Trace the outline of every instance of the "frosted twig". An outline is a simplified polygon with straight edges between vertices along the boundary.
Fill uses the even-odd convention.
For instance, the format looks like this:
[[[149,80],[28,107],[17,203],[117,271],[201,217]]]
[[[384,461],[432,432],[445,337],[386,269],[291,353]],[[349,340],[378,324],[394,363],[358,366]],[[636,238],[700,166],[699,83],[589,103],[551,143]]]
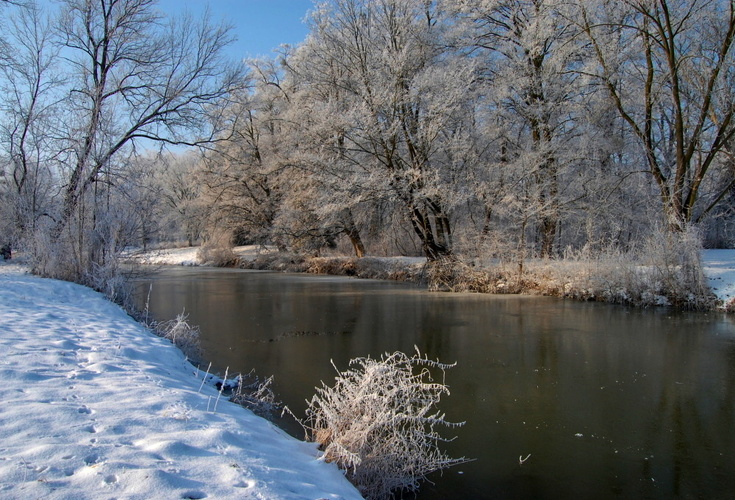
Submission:
[[[228,373],[229,367],[227,367],[225,373],[223,381],[220,385],[220,387],[217,398],[216,398],[213,410],[213,413],[216,413],[217,406],[221,396],[226,384]]]
[[[201,390],[209,374],[209,370],[211,369],[212,363],[210,362],[207,369],[200,386],[198,392],[198,393],[202,391]]]

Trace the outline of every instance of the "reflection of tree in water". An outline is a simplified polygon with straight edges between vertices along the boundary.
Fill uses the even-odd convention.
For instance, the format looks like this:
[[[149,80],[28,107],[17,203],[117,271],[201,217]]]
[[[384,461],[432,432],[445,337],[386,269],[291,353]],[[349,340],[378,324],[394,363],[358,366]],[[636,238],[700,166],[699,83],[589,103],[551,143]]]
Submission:
[[[687,497],[706,497],[717,494],[718,488],[729,475],[727,457],[735,448],[731,430],[735,404],[735,344],[723,349],[692,349],[688,346],[676,345],[673,340],[666,345],[659,397],[647,426],[646,439],[642,451],[641,473],[646,495],[660,494]],[[724,377],[712,376],[721,369],[726,373]],[[692,353],[701,353],[698,357]]]

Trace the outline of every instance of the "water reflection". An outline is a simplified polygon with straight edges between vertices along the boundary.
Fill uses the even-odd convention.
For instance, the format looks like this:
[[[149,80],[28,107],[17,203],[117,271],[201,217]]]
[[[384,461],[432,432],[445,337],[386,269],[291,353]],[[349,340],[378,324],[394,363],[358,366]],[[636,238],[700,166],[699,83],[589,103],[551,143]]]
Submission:
[[[723,497],[735,491],[735,430],[735,330],[731,319],[715,314],[674,314],[663,311],[643,311],[604,305],[567,302],[546,298],[427,293],[411,285],[337,278],[207,269],[170,269],[155,276],[150,308],[158,318],[171,318],[185,308],[192,322],[202,327],[206,355],[218,368],[276,375],[275,391],[299,415],[321,379],[330,384],[335,375],[330,360],[343,369],[350,358],[398,350],[412,352],[414,344],[430,357],[459,364],[447,374],[452,395],[442,403],[449,420],[468,422],[447,447],[452,455],[477,458],[474,462],[449,470],[422,489],[419,498],[506,498]],[[532,456],[521,465],[518,457]]]

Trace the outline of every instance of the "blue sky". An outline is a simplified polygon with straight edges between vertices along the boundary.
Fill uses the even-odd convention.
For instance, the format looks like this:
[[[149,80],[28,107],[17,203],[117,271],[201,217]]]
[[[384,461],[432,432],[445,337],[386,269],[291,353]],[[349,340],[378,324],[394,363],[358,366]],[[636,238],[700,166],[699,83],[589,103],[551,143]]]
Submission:
[[[223,19],[233,25],[238,39],[228,50],[228,54],[235,59],[263,56],[274,56],[273,50],[284,44],[297,44],[305,39],[308,30],[303,21],[308,11],[313,9],[314,0],[158,0],[158,6],[164,12],[170,14],[188,10],[195,15],[204,11],[208,4],[214,21]],[[54,4],[53,0],[39,0],[40,5],[47,7]]]
[[[159,6],[165,13],[173,13],[186,9],[195,14],[203,11],[207,4],[214,20],[223,19],[234,25],[238,40],[228,51],[233,58],[243,58],[261,56],[274,56],[273,50],[282,44],[296,44],[304,40],[308,31],[306,25],[302,22],[307,13],[313,6],[313,0],[159,0]]]

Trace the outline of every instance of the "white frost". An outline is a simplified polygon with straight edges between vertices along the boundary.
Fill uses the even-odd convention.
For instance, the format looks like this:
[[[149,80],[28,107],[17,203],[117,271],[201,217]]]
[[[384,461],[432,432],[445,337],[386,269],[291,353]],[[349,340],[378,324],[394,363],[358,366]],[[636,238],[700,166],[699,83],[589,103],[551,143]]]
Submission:
[[[19,266],[0,263],[0,401],[0,498],[97,499],[118,497],[128,499],[181,498],[360,499],[360,495],[335,466],[321,461],[315,446],[291,438],[273,425],[232,403],[220,401],[216,413],[206,410],[218,396],[215,388],[202,384],[182,354],[168,342],[149,333],[117,307],[93,291],[71,283],[42,279],[25,274]]]

